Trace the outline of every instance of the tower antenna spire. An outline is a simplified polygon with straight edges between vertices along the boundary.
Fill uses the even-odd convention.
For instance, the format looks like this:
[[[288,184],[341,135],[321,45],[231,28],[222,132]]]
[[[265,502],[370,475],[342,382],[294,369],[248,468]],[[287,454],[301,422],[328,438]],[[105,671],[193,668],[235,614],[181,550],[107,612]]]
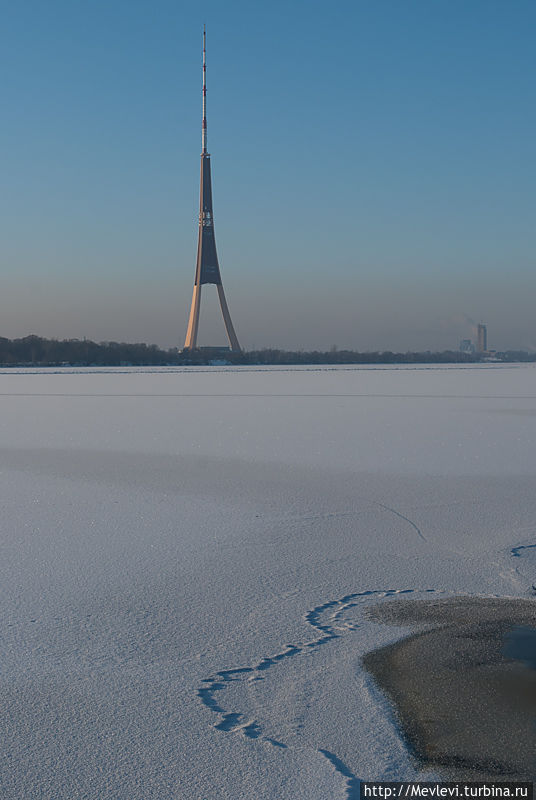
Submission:
[[[203,107],[202,130],[202,154],[207,154],[207,131],[206,108],[206,27],[204,24],[203,31]]]

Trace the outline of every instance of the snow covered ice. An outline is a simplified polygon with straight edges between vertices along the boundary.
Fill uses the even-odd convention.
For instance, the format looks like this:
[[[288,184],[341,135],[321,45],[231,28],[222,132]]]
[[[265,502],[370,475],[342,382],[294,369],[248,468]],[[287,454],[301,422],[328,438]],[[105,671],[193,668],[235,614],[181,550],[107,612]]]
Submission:
[[[528,597],[536,577],[536,449],[536,368],[532,365],[489,365],[472,366],[378,367],[2,370],[0,375],[1,591],[2,639],[0,682],[2,709],[0,796],[6,800],[42,798],[104,800],[286,798],[356,798],[358,780],[419,778],[385,700],[360,665],[361,655],[405,633],[365,618],[364,607],[399,594],[411,596],[469,594]]]

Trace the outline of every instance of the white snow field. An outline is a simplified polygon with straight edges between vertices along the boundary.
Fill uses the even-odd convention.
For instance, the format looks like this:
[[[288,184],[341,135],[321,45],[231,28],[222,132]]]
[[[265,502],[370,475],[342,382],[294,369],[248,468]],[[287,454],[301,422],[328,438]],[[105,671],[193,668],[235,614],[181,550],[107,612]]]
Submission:
[[[536,577],[536,366],[491,364],[467,367],[110,369],[4,370],[0,373],[1,588],[1,746],[0,797],[4,800],[146,800],[356,799],[359,779],[410,779],[418,776],[387,703],[360,666],[362,654],[404,633],[364,619],[363,607],[395,594],[454,593],[528,597]]]

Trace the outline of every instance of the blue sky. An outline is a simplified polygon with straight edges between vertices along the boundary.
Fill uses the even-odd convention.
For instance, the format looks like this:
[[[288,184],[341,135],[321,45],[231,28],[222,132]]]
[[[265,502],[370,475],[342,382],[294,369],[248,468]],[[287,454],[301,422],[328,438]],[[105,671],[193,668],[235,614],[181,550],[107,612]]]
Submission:
[[[535,60],[536,6],[532,0],[358,0],[354,2],[188,3],[166,0],[50,0],[1,3],[0,64],[4,78],[0,146],[3,190],[0,196],[2,294],[0,336],[39,335],[154,342],[163,346],[183,345],[194,275],[200,150],[202,25],[207,23],[208,143],[212,158],[216,235],[224,285],[237,332],[244,347],[395,349],[455,348],[479,320],[487,321],[491,348],[535,347]],[[200,326],[201,344],[223,343],[224,333],[209,286]]]

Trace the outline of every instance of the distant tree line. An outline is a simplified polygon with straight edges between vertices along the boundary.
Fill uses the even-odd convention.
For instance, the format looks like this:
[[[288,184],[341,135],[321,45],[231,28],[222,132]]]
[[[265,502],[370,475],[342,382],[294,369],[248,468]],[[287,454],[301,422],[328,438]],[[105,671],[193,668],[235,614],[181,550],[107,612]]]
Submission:
[[[170,363],[171,351],[167,352],[159,349],[156,345],[149,345],[142,343],[131,344],[112,342],[104,342],[96,343],[92,341],[75,339],[65,340],[46,339],[35,335],[31,335],[18,339],[0,338],[0,363],[5,366],[20,365],[51,366],[65,365],[74,366],[117,366],[123,363],[135,365],[162,365]]]
[[[360,352],[348,350],[331,350],[327,352],[317,351],[285,351],[273,349],[264,349],[259,351],[251,351],[240,354],[229,354],[228,360],[237,360],[233,363],[258,364],[302,365],[311,364],[397,364],[428,363],[432,364],[443,363],[478,363],[489,359],[489,355],[477,353],[466,353],[459,351],[435,351],[395,353],[390,351]],[[493,353],[493,360],[508,362],[531,361],[536,361],[536,353],[530,353],[523,351],[509,351]]]
[[[98,343],[88,340],[71,339],[67,340],[46,339],[35,335],[31,335],[18,339],[0,338],[0,365],[6,366],[145,366],[204,365],[226,363],[240,365],[375,364],[436,363],[473,363],[485,360],[486,354],[464,353],[459,351],[394,353],[389,351],[360,353],[355,351],[332,349],[328,352],[314,351],[287,351],[275,349],[266,349],[237,353],[215,348],[209,348],[183,353],[177,347],[166,350],[143,343],[122,343],[107,341]],[[509,351],[495,354],[495,359],[508,362],[536,361],[536,354],[523,351]]]

